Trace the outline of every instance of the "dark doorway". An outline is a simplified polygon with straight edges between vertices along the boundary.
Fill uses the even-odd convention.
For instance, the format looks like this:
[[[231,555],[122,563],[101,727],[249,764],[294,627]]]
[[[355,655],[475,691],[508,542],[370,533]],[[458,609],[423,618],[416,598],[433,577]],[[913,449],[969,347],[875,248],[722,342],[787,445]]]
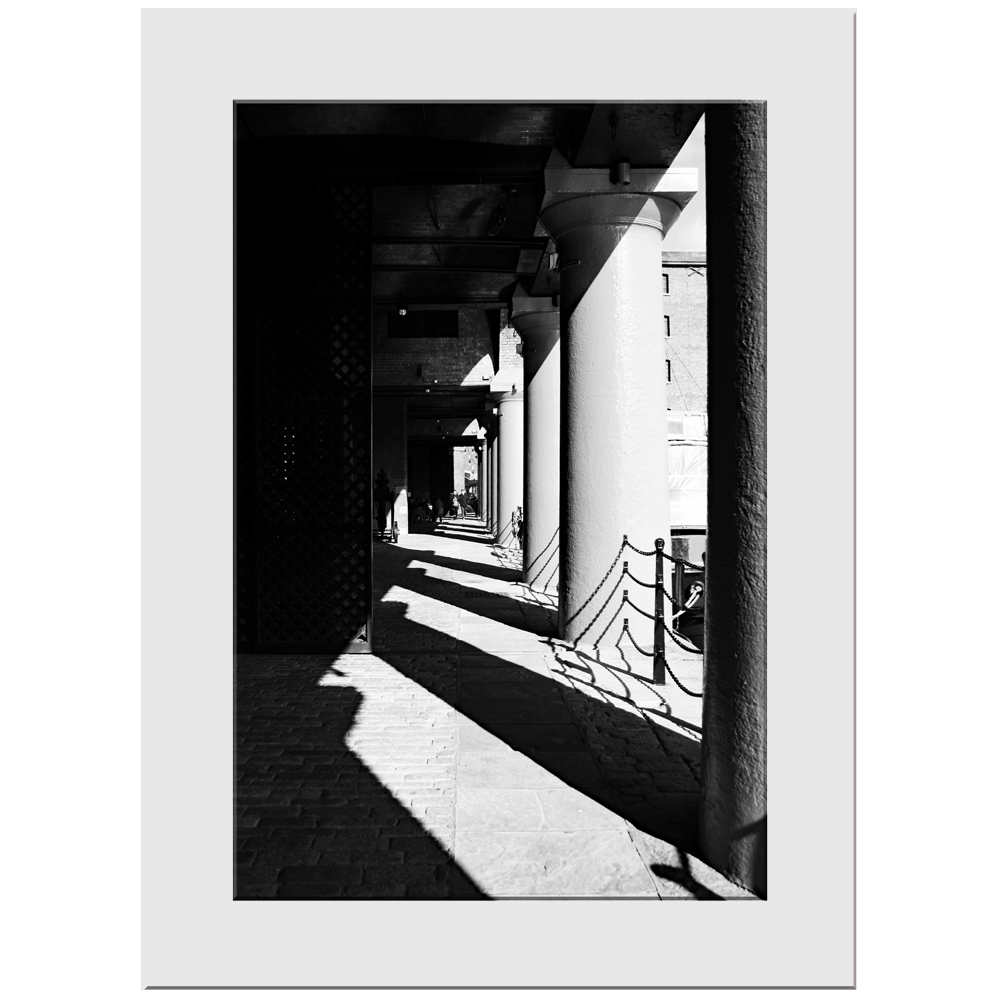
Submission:
[[[371,608],[371,364],[370,185],[287,170],[283,173],[260,171],[248,149],[238,157],[236,293],[236,641],[238,650],[337,653],[346,648],[368,651]]]
[[[432,441],[411,440],[408,444],[408,472],[410,489],[413,496],[418,497],[429,496],[433,505],[440,498],[447,508],[448,500],[454,489],[453,446],[445,441],[438,442]]]

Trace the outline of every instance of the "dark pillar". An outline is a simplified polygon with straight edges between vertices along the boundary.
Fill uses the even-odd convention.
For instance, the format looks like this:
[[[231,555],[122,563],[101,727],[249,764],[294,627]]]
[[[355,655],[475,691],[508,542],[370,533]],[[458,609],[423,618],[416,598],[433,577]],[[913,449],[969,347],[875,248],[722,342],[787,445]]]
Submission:
[[[766,104],[759,103],[709,105],[706,114],[706,165],[709,355],[709,477],[703,768],[700,838],[706,861],[731,879],[762,896],[766,896],[766,183]]]

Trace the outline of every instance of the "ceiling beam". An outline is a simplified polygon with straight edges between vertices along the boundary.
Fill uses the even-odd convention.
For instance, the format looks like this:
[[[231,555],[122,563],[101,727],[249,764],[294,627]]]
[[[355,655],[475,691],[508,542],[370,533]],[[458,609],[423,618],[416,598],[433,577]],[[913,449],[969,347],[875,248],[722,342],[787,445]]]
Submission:
[[[521,249],[544,248],[548,242],[548,237],[529,237],[519,240],[503,240],[490,238],[456,237],[395,236],[393,237],[373,237],[372,245],[414,245],[418,246],[431,245],[437,246],[444,245],[490,247],[510,249]]]
[[[504,275],[513,275],[518,273],[516,262],[514,267],[503,268],[468,265],[409,264],[372,264],[371,270],[379,272],[421,272],[428,273],[432,272],[481,273]]]
[[[407,296],[405,303],[408,310],[437,310],[463,308],[471,308],[487,310],[493,310],[510,307],[510,300],[493,297],[468,297],[460,299],[452,298],[446,301],[439,299],[417,299]],[[397,309],[400,305],[400,295],[388,298],[384,297],[373,298],[372,305],[374,309]]]

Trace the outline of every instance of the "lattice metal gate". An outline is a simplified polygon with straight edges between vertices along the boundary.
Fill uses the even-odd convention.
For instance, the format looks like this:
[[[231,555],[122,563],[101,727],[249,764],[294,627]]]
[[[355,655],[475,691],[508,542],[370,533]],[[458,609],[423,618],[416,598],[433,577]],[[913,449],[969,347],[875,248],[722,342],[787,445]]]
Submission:
[[[236,619],[237,648],[244,651],[334,652],[371,650],[371,314],[370,185],[298,175],[290,183],[240,178],[237,210],[237,416]]]

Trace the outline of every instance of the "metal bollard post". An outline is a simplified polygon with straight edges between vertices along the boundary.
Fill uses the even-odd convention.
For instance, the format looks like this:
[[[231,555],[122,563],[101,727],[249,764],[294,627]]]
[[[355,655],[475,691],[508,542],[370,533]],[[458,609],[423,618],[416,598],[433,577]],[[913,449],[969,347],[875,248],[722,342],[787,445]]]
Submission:
[[[658,537],[655,541],[656,557],[655,576],[654,637],[653,684],[658,685],[664,685],[666,677],[665,662],[664,588],[663,566],[664,558],[664,539]]]

